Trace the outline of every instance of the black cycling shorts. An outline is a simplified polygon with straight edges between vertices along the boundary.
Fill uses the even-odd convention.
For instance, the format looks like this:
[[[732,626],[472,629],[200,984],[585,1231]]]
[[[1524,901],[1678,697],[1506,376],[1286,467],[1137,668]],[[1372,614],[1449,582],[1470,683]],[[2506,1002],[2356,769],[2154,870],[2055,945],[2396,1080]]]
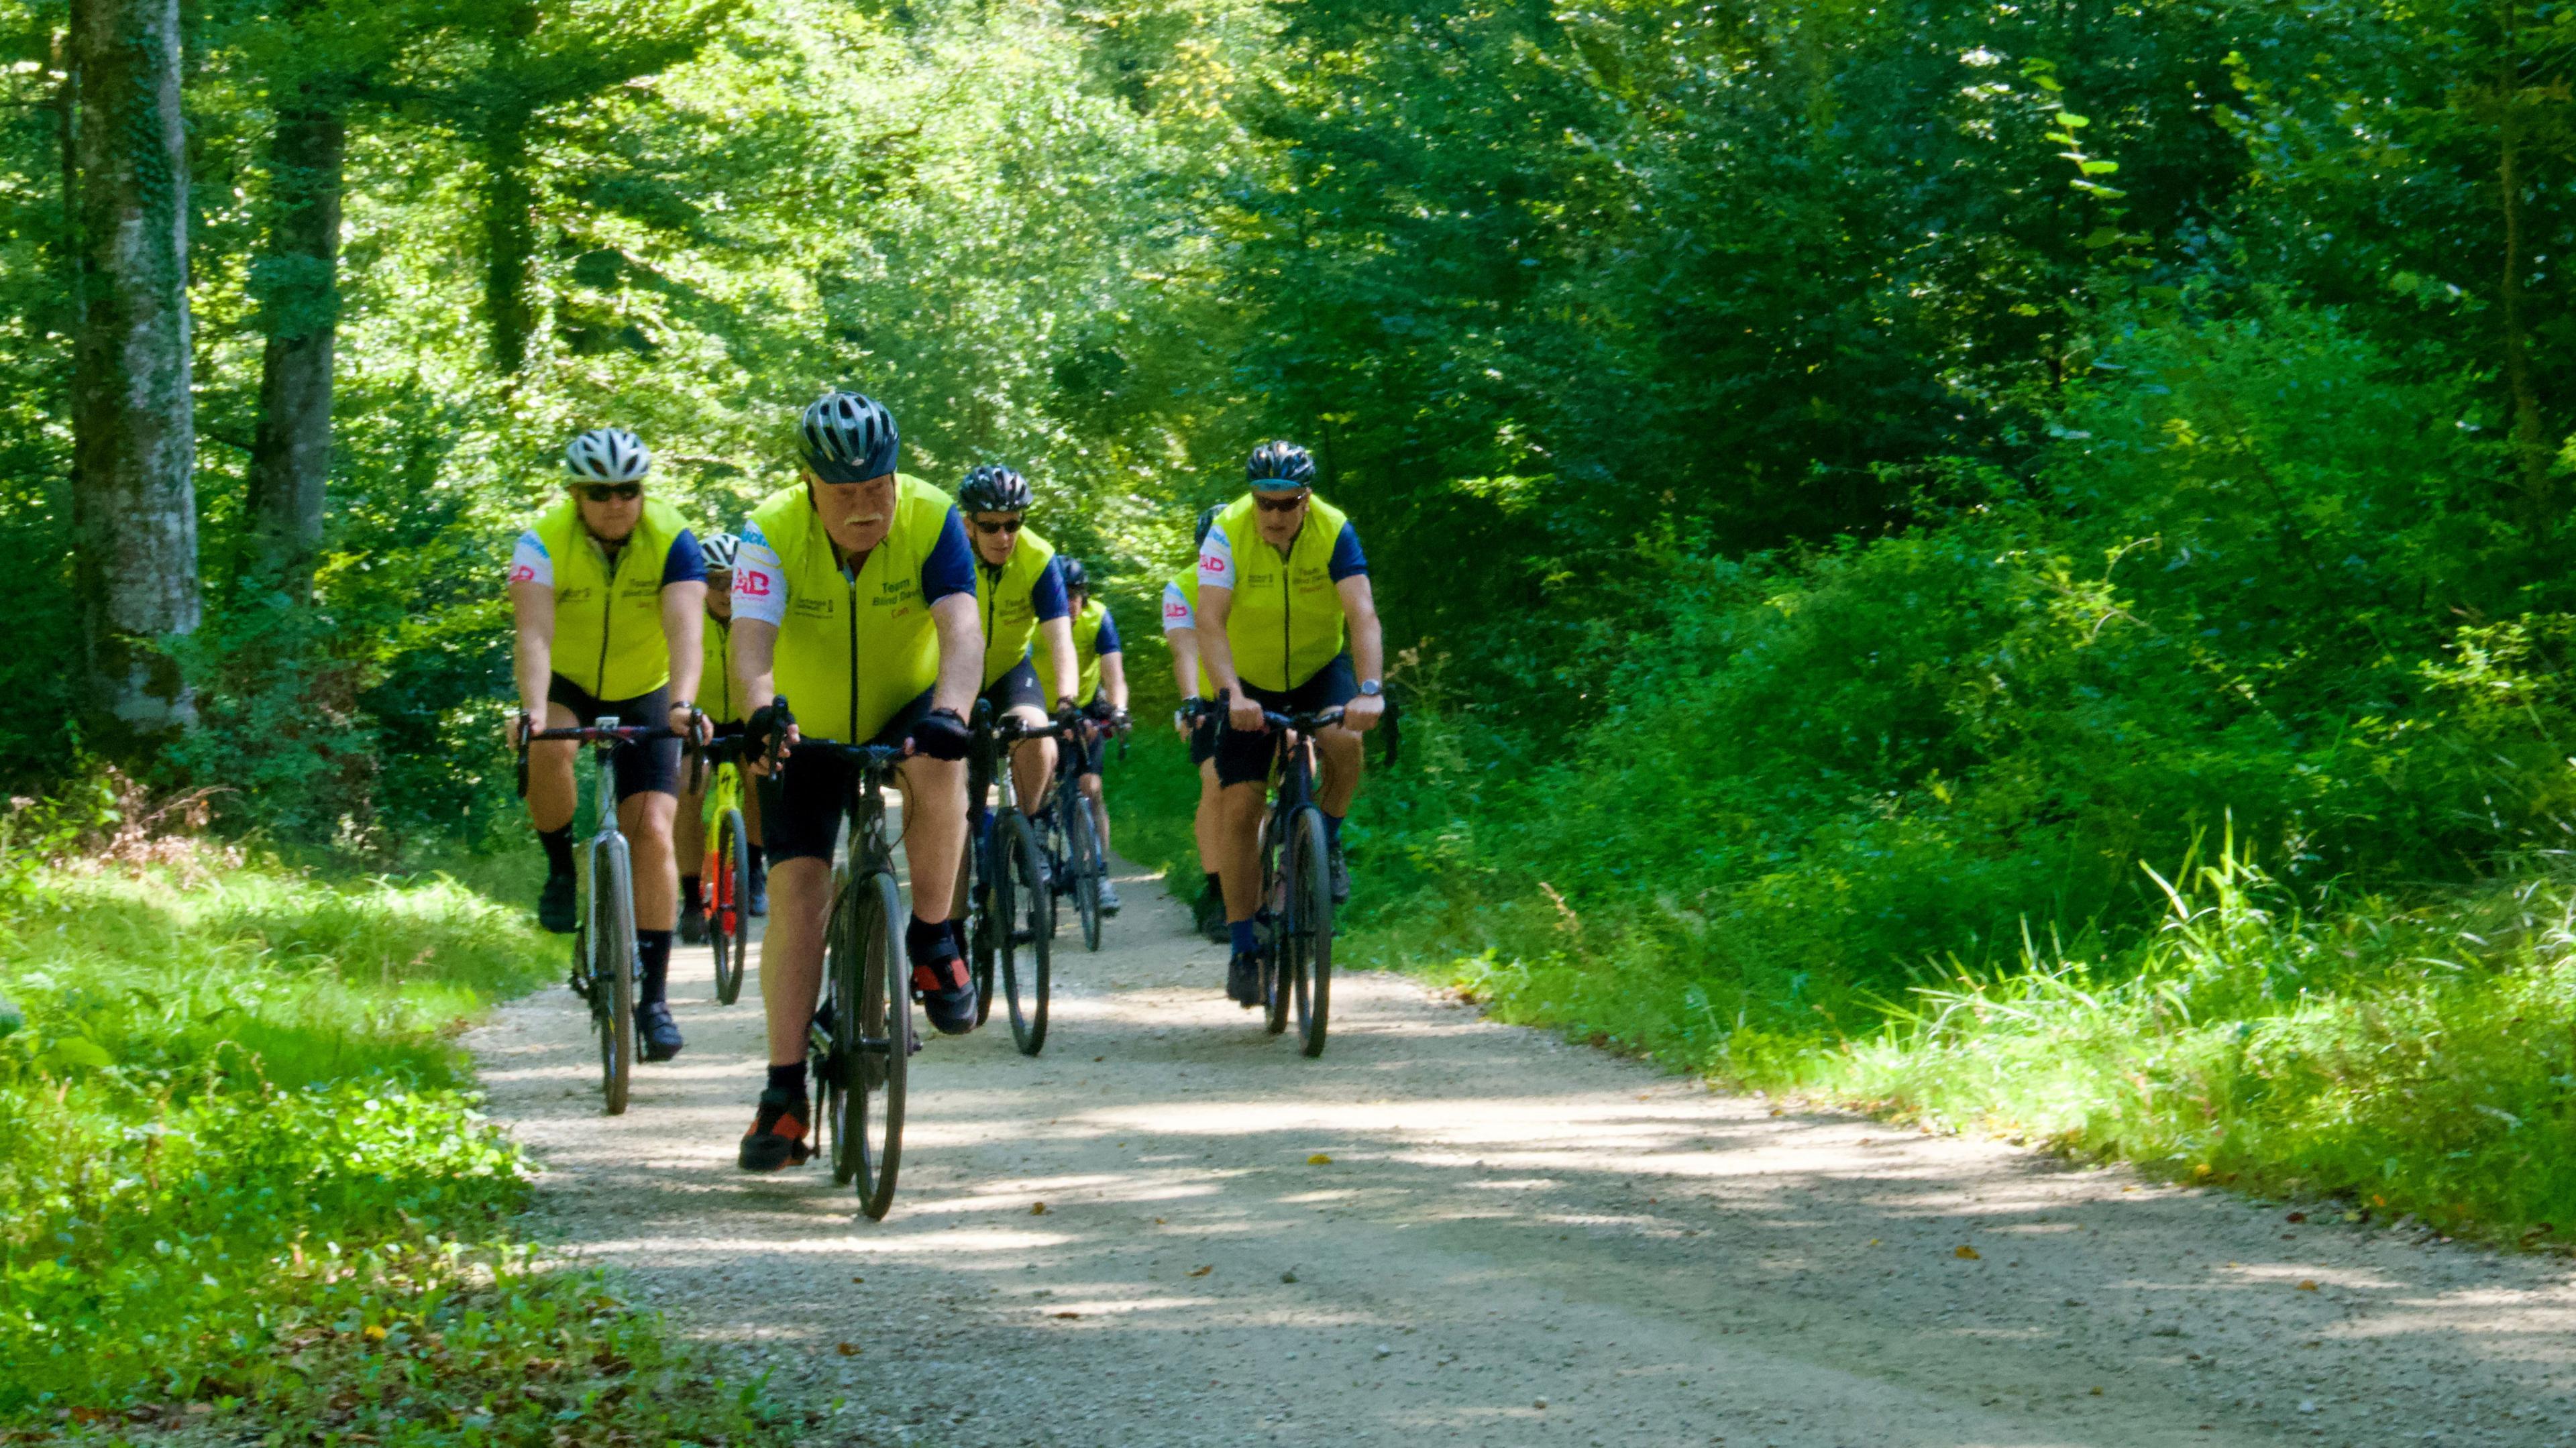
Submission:
[[[681,741],[675,737],[640,743],[622,743],[614,747],[612,766],[616,798],[620,803],[640,793],[658,792],[677,797],[680,775]],[[580,726],[588,727],[609,716],[628,726],[669,727],[670,700],[667,685],[642,696],[620,700],[600,700],[558,673],[549,678],[548,701],[571,710]]]
[[[991,704],[996,720],[1012,709],[1025,707],[1043,715],[1051,715],[1050,702],[1045,699],[1032,662],[1026,657],[985,688],[979,697]]]
[[[763,841],[768,859],[772,862],[798,858],[832,859],[838,842],[844,804],[851,786],[850,767],[834,755],[793,753],[781,768],[760,780]],[[899,709],[878,734],[864,743],[880,747],[900,747],[932,709],[933,692],[927,689]]]
[[[1192,723],[1188,739],[1188,755],[1193,768],[1206,763],[1215,758],[1219,727],[1217,714],[1202,712]]]
[[[1347,651],[1333,659],[1306,680],[1283,693],[1244,685],[1245,694],[1270,711],[1284,713],[1311,713],[1345,704],[1358,694],[1354,665]],[[1267,781],[1282,738],[1278,731],[1247,732],[1227,726],[1220,729],[1214,753],[1220,785],[1259,784]]]
[[[1105,731],[1101,737],[1094,738],[1078,735],[1062,742],[1065,767],[1077,776],[1099,776],[1102,772],[1102,762],[1108,740]],[[1115,712],[1096,694],[1093,700],[1084,706],[1081,713],[1088,719],[1104,727]]]

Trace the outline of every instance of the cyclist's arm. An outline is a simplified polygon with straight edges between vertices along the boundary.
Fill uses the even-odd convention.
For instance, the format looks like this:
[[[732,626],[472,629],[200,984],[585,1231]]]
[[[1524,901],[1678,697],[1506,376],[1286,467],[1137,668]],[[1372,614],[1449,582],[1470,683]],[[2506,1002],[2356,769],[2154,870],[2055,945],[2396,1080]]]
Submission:
[[[985,645],[974,596],[971,592],[952,593],[931,604],[931,613],[937,632],[940,655],[939,673],[933,696],[933,708],[951,710],[961,717],[968,717],[980,688]]]
[[[1079,677],[1078,657],[1073,643],[1070,618],[1065,615],[1043,620],[1039,625],[1039,644],[1049,651],[1052,663],[1051,677],[1059,682],[1059,686],[1068,689],[1075,687]],[[1051,708],[1064,701],[1051,699],[1048,703]]]
[[[518,580],[508,585],[515,622],[514,649],[514,673],[523,713],[543,728],[551,675],[551,637],[555,620],[555,599],[552,584]]]
[[[738,548],[732,583],[733,619],[728,632],[730,668],[747,718],[752,711],[768,706],[775,698],[774,666],[775,646],[788,605],[789,587],[781,562],[756,526],[747,524]]]
[[[1197,698],[1200,655],[1195,628],[1170,630],[1165,634],[1171,654],[1175,678],[1182,700]]]
[[[1214,687],[1231,698],[1243,698],[1231,651],[1226,625],[1230,615],[1231,593],[1230,587],[1211,587],[1203,578],[1198,609],[1199,624],[1195,631],[1203,665]]]
[[[1102,694],[1113,711],[1124,712],[1129,706],[1129,693],[1124,673],[1122,652],[1111,652],[1100,655]]]
[[[675,712],[696,702],[703,682],[703,636],[706,588],[703,554],[692,532],[683,528],[666,556],[660,598],[661,619],[669,657],[669,696]]]
[[[1370,577],[1363,572],[1342,579],[1336,584],[1349,627],[1349,639],[1355,675],[1359,681],[1383,680],[1383,630],[1375,608]],[[1382,697],[1358,696],[1345,706],[1347,723],[1356,731],[1364,732],[1375,724],[1383,708]]]

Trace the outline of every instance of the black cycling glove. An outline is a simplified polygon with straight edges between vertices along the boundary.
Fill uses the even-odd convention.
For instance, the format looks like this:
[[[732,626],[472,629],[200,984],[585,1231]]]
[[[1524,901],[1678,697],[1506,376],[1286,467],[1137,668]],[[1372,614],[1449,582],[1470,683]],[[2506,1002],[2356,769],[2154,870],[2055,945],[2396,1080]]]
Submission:
[[[742,747],[747,758],[758,759],[768,756],[776,739],[795,723],[784,698],[780,697],[752,711],[745,723]]]
[[[970,734],[964,719],[954,710],[934,709],[916,725],[909,742],[914,750],[925,757],[946,761],[962,760],[968,752]]]

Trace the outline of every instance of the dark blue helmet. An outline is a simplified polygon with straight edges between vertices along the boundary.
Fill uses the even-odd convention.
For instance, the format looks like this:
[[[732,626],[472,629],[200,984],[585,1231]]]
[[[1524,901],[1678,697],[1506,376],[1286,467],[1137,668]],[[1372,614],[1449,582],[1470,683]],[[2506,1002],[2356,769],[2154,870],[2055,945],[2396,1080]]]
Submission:
[[[1316,467],[1307,449],[1286,441],[1271,441],[1255,449],[1247,462],[1247,478],[1255,491],[1289,491],[1313,486]]]
[[[855,483],[891,474],[897,469],[899,442],[895,421],[882,405],[857,393],[834,391],[807,407],[800,423],[800,451],[803,464],[827,483]]]
[[[969,472],[960,487],[957,500],[960,510],[968,514],[990,512],[1022,512],[1033,505],[1033,490],[1021,474],[1009,468],[995,465],[982,465]]]
[[[1203,546],[1206,538],[1223,510],[1223,505],[1213,505],[1202,510],[1196,520],[1195,526],[1194,545]]]
[[[1068,591],[1080,590],[1088,592],[1089,584],[1087,570],[1080,560],[1059,554],[1058,560],[1062,581]]]

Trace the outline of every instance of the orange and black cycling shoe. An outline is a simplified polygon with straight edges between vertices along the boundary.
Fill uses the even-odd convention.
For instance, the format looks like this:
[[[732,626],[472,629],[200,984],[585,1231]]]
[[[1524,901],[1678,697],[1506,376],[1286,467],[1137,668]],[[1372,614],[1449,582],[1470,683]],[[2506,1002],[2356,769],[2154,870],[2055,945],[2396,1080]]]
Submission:
[[[966,963],[951,945],[943,944],[934,958],[914,961],[911,984],[934,1028],[947,1036],[971,1033],[977,1025],[978,996]]]
[[[769,1172],[804,1163],[811,1155],[807,1120],[810,1110],[805,1098],[774,1089],[766,1089],[761,1093],[755,1123],[743,1136],[738,1155],[738,1166],[745,1171]]]

